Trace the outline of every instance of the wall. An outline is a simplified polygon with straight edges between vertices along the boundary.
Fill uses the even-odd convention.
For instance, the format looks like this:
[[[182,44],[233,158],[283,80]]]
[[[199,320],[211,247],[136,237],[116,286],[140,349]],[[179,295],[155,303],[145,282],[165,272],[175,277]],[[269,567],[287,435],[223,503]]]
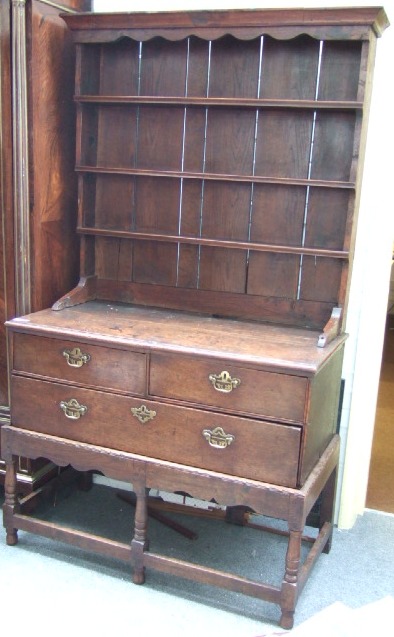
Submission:
[[[387,30],[378,42],[374,86],[366,153],[353,272],[346,329],[349,334],[346,350],[343,373],[345,381],[345,389],[341,425],[342,446],[338,487],[337,519],[339,527],[348,528],[353,525],[357,516],[364,510],[376,407],[389,285],[394,224],[392,188],[393,179],[391,150],[394,142],[394,128],[389,110],[393,100],[394,84],[387,79],[392,77],[392,62],[394,58],[394,10],[387,1],[386,12],[393,26]],[[261,2],[250,0],[134,0],[95,0],[93,8],[97,11],[134,11],[182,10],[205,9],[307,7],[381,6],[382,2],[371,0],[347,0],[343,2],[293,0]]]

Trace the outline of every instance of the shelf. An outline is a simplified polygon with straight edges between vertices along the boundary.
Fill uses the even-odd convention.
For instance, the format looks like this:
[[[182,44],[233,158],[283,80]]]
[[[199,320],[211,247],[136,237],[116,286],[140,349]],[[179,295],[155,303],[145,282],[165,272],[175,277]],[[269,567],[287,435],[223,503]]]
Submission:
[[[313,256],[348,260],[349,256],[349,252],[344,250],[336,250],[298,246],[277,245],[252,242],[214,239],[181,235],[160,234],[97,228],[92,228],[80,226],[76,230],[80,234],[146,241],[152,241],[170,243],[178,243],[230,249],[289,254]]]
[[[363,106],[362,102],[356,101],[297,100],[285,99],[234,98],[208,97],[145,96],[99,95],[75,95],[74,100],[78,103],[84,104],[111,105],[153,105],[178,106],[227,107],[261,109],[279,108],[288,109],[323,110],[362,110]]]
[[[124,175],[146,177],[157,177],[179,179],[187,179],[229,182],[269,184],[295,186],[313,187],[354,190],[355,186],[355,182],[289,178],[260,176],[256,175],[232,175],[212,173],[158,170],[139,169],[135,168],[109,167],[77,165],[75,170],[80,173],[107,174]]]

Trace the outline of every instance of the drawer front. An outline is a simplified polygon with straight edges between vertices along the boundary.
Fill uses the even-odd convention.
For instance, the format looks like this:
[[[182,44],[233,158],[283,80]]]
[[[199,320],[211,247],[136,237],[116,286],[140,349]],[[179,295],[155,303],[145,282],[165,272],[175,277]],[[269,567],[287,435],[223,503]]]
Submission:
[[[12,379],[12,425],[65,438],[201,468],[290,487],[296,487],[301,435],[301,428],[176,406],[124,396],[15,376]]]
[[[179,356],[152,355],[150,369],[149,392],[152,396],[182,400],[189,402],[217,407],[227,410],[268,417],[276,419],[303,423],[305,419],[305,403],[308,382],[306,378],[255,370],[239,367],[223,360],[208,360],[196,359]]]
[[[114,349],[71,341],[61,340],[15,333],[14,340],[13,371],[36,375],[48,378],[96,387],[106,388],[133,394],[145,395],[146,381],[146,358],[144,354]]]

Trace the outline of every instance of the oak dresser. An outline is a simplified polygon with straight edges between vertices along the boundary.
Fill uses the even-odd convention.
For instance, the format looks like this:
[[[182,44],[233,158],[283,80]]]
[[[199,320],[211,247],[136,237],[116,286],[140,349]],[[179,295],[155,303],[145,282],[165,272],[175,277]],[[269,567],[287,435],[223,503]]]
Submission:
[[[81,278],[78,286],[48,309],[8,321],[11,363],[11,425],[2,429],[2,448],[7,467],[4,521],[9,545],[17,543],[17,529],[38,533],[128,561],[136,584],[145,582],[145,570],[154,569],[255,596],[280,605],[280,626],[292,628],[296,601],[318,556],[330,548],[339,446],[337,431],[343,351],[346,338],[342,327],[346,311],[375,44],[388,22],[383,10],[376,8],[353,9],[231,11],[64,15],[77,47],[76,89],[77,129],[76,168],[79,181],[78,233],[81,244]],[[148,551],[147,504],[151,488],[172,492],[180,491],[227,507],[246,506],[258,513],[287,522],[289,540],[280,587]],[[15,493],[15,456],[44,457],[61,466],[68,465],[131,483],[136,496],[135,533],[129,545],[52,524],[21,512]],[[308,514],[319,502],[319,531],[306,560],[300,564],[302,534]]]

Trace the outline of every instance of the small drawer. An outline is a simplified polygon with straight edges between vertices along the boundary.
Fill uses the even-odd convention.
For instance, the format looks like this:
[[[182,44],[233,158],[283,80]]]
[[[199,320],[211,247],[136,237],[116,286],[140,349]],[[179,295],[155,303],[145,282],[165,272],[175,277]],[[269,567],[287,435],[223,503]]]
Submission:
[[[146,358],[144,354],[64,340],[14,333],[13,371],[63,381],[116,390],[131,394],[144,395],[146,386]]]
[[[250,414],[299,423],[305,423],[305,405],[308,382],[306,378],[240,367],[225,360],[205,360],[186,357],[155,354],[151,358],[149,392],[151,396],[176,399],[193,403],[212,406],[235,412]]]
[[[301,440],[301,427],[272,423],[189,408],[86,389],[17,376],[12,377],[12,425],[22,428],[87,443],[218,472],[290,487],[296,487]]]

